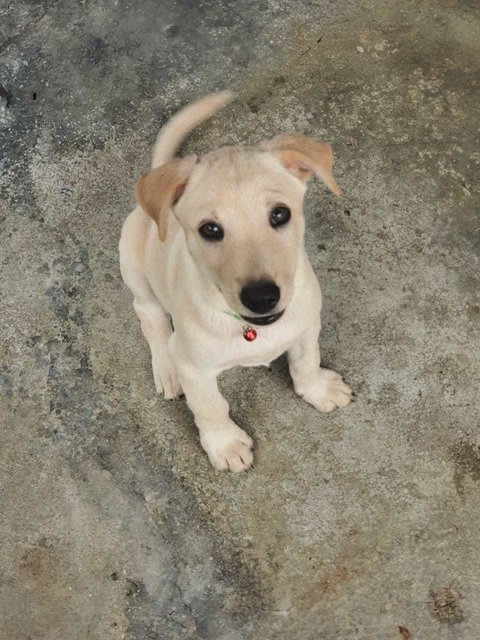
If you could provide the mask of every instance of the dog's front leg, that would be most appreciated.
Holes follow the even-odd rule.
[[[319,324],[308,330],[288,352],[289,368],[296,393],[309,403],[322,412],[329,412],[339,407],[344,407],[350,403],[352,391],[350,387],[343,382],[339,374],[331,370],[320,367],[320,351],[318,343],[318,338],[321,326]]]
[[[209,371],[194,368],[190,365],[184,366],[177,363],[177,371],[189,406],[193,413],[196,424],[199,430],[200,439],[202,446],[207,453],[212,466],[218,470],[245,471],[251,466],[253,459],[252,449],[253,443],[251,438],[230,419],[228,402],[221,394],[218,388],[216,375]]]

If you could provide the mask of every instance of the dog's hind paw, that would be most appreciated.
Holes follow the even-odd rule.
[[[158,394],[162,394],[166,400],[176,399],[183,395],[183,391],[174,366],[173,362],[169,356],[159,359],[152,359],[152,365],[155,387]]]

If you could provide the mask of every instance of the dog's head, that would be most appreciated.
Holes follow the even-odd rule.
[[[136,195],[141,206],[157,223],[161,242],[166,240],[168,214],[171,208],[184,231],[189,250],[199,270],[220,290],[229,306],[253,324],[268,324],[278,319],[291,300],[299,256],[303,248],[304,222],[302,207],[307,182],[313,173],[322,180],[334,194],[339,195],[340,190],[332,174],[333,159],[330,145],[301,136],[285,135],[254,148],[226,147],[198,159],[194,156],[177,158],[142,176],[137,184]]]

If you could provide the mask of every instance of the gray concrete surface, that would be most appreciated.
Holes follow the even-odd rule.
[[[480,636],[479,264],[480,226],[478,208],[480,19],[478,4],[467,0],[432,2],[226,0],[161,2],[5,1],[0,10],[1,223],[2,387],[0,565],[0,637],[4,640],[148,639],[275,640],[474,640]],[[266,369],[231,371],[221,380],[235,418],[256,440],[256,468],[250,475],[217,475],[210,469],[184,401],[169,404],[155,396],[147,349],[117,267],[117,242],[122,221],[133,205],[133,181],[148,164],[152,142],[160,125],[181,105],[212,90],[226,86],[239,93],[235,104],[192,136],[186,148],[200,152],[227,143],[260,141],[279,132],[298,131],[332,141],[336,154],[336,174],[345,194],[337,201],[319,184],[312,184],[306,203],[308,249],[325,294],[322,344],[325,363],[342,372],[357,391],[357,403],[327,418],[294,396],[283,359]]]

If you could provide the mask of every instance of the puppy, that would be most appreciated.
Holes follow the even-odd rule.
[[[151,351],[153,374],[157,392],[174,399],[184,393],[199,430],[201,443],[216,470],[246,471],[253,462],[252,438],[229,418],[229,405],[218,389],[217,376],[231,367],[267,365],[286,351],[295,392],[323,413],[350,404],[351,390],[337,373],[320,367],[319,337],[321,302],[320,288],[304,249],[304,221],[302,205],[308,179],[315,173],[336,196],[341,193],[332,173],[332,153],[330,145],[297,135],[282,135],[257,147],[226,147],[203,156],[174,157],[175,151],[187,134],[231,100],[231,93],[225,92],[205,97],[182,110],[161,130],[154,148],[152,170],[140,177],[136,186],[137,207],[124,222],[119,248],[122,277],[134,296],[134,308]]]

